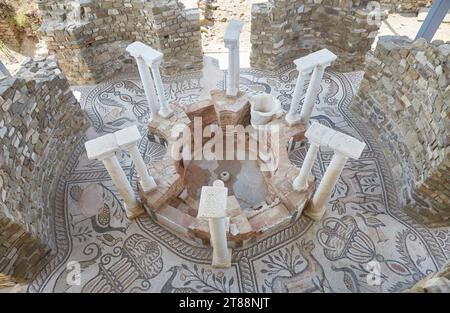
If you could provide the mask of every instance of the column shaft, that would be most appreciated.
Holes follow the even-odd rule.
[[[312,142],[311,142],[310,146],[308,150],[301,168],[299,173],[293,183],[293,188],[298,191],[302,191],[306,190],[308,186],[307,182],[313,166],[316,159],[319,146]]]
[[[153,118],[154,114],[157,114],[159,109],[159,103],[157,95],[154,86],[149,67],[148,67],[146,62],[140,57],[137,57],[136,60],[146,97],[148,104],[150,108],[150,120]]]
[[[229,61],[228,67],[228,71],[227,75],[228,79],[227,88],[226,94],[229,96],[236,96],[237,94],[236,81],[236,73],[235,75],[236,67],[236,56],[235,49],[236,51],[236,46],[230,46],[228,54],[228,63]]]
[[[148,170],[144,161],[139,151],[137,146],[134,143],[132,146],[126,147],[129,149],[130,155],[135,165],[136,169],[137,172],[140,179],[141,186],[144,192],[147,192],[152,190],[156,187],[156,183],[151,175],[149,175]]]
[[[296,120],[295,121],[295,116],[299,106],[300,106],[300,100],[303,95],[303,91],[305,83],[306,78],[306,74],[301,71],[302,70],[298,69],[299,73],[297,79],[293,96],[288,114],[286,116],[286,120],[287,120],[289,124],[293,124]]]
[[[172,115],[173,113],[168,104],[168,102],[165,96],[164,86],[162,80],[160,73],[159,66],[159,64],[155,63],[156,64],[152,64],[151,68],[155,85],[156,87],[157,92],[160,106],[159,114],[164,117],[166,118]]]
[[[239,47],[239,43],[237,43],[237,45],[235,49],[234,50],[235,57],[234,67],[235,65],[234,74],[234,80],[235,84],[236,94],[239,92],[240,76],[240,62]]]
[[[317,220],[321,219],[326,209],[326,204],[329,200],[333,189],[337,182],[346,162],[348,158],[340,154],[336,153],[333,156],[331,161],[313,197],[312,204],[305,213],[307,215],[313,219]]]
[[[211,244],[213,248],[213,261],[216,265],[225,264],[229,262],[229,253],[227,245],[226,230],[226,218],[209,218],[209,225],[211,240]]]
[[[136,199],[134,192],[127,178],[125,173],[121,167],[117,157],[114,155],[110,157],[102,160],[104,165],[108,172],[119,193],[124,200],[126,207],[128,217],[130,213],[140,207],[140,203]]]
[[[320,88],[321,81],[324,73],[325,67],[321,65],[317,65],[314,69],[305,97],[303,105],[300,116],[300,119],[306,126],[309,122],[309,120],[314,107],[314,103]]]

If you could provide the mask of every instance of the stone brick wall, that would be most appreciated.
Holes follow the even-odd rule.
[[[363,68],[365,55],[369,50],[379,28],[375,23],[368,24],[366,5],[368,1],[348,0],[270,0],[266,2],[252,5],[251,36],[252,49],[250,58],[252,66],[259,68],[272,70],[289,63],[295,59],[326,47],[338,56],[338,60],[332,65],[336,70],[349,71]]]
[[[44,261],[43,256],[50,250],[54,250],[56,246],[54,231],[54,211],[64,209],[55,206],[54,202],[57,184],[68,158],[88,126],[88,122],[72,92],[65,77],[57,66],[55,58],[50,56],[48,59],[30,60],[22,67],[14,77],[4,78],[0,80],[0,220],[0,273],[20,279],[29,279],[33,273],[32,269],[41,266]]]
[[[422,7],[430,7],[433,1],[431,0],[381,0],[379,1],[383,7],[387,8],[391,11],[389,12],[406,13],[418,13],[419,9]]]
[[[450,120],[450,42],[436,41],[429,45],[422,38],[414,42],[406,37],[385,36],[380,38],[373,56],[368,58],[363,81],[356,99],[353,104],[353,109],[369,122],[384,148],[384,153],[390,163],[395,184],[398,188],[400,204],[418,219],[432,226],[450,222]]]
[[[0,3],[0,40],[1,42],[14,50],[19,49],[21,44],[20,32],[15,23],[12,17],[14,10],[6,4]]]
[[[150,1],[134,0],[116,0],[94,1],[90,0],[62,1],[50,0],[43,2],[38,2],[39,10],[43,20],[41,31],[43,39],[47,42],[49,50],[57,55],[58,62],[70,81],[78,84],[95,83],[105,79],[117,71],[127,67],[133,62],[125,50],[126,46],[133,41],[138,40],[150,45],[164,53],[164,60],[162,66],[163,74],[172,75],[184,70],[201,69],[203,58],[201,44],[199,14],[198,9],[184,9],[183,5],[177,0],[154,0]]]

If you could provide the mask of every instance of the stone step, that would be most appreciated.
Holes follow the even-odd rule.
[[[280,203],[274,207],[263,210],[258,214],[254,215],[248,220],[252,228],[256,233],[261,234],[273,228],[277,228],[285,224],[287,225],[291,219],[291,214],[284,205],[285,204]]]
[[[156,211],[156,215],[158,222],[177,232],[185,235],[189,235],[188,230],[191,225],[195,223],[196,219],[190,215],[186,214],[175,208],[167,204],[166,204]]]

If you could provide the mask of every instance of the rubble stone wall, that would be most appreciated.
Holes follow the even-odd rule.
[[[49,0],[44,2],[38,2],[40,14],[43,20],[41,32],[43,38],[47,43],[50,52],[55,53],[62,69],[70,81],[79,84],[96,83],[127,67],[132,63],[132,59],[125,50],[126,46],[130,43],[137,40],[150,45],[164,54],[162,69],[163,74],[172,75],[185,70],[201,69],[203,60],[201,44],[199,14],[198,9],[185,9],[182,3],[177,0],[154,0],[150,1],[134,0],[116,0],[94,1],[67,0],[63,1]]]
[[[273,70],[291,62],[295,59],[326,47],[338,56],[338,60],[332,64],[334,68],[341,71],[347,71],[363,69],[364,65],[365,55],[370,49],[378,30],[379,26],[368,19],[367,1],[351,0],[270,0],[266,2],[252,5],[251,34],[252,49],[250,58],[252,66],[262,69]]]
[[[54,56],[47,59],[29,60],[14,77],[4,78],[0,80],[0,204],[0,273],[22,279],[29,279],[33,273],[31,269],[40,267],[44,261],[43,255],[56,248],[54,229],[55,210],[63,210],[63,207],[55,207],[54,201],[58,182],[67,161],[89,124],[84,114],[69,87],[68,81],[58,67]]]
[[[384,153],[390,163],[394,179],[394,184],[398,189],[400,204],[418,219],[432,226],[450,222],[450,120],[450,42],[435,41],[431,45],[422,39],[414,41],[406,37],[382,36],[379,41],[373,55],[368,58],[364,76],[358,95],[353,104],[353,109],[358,112],[369,122],[384,147]]]

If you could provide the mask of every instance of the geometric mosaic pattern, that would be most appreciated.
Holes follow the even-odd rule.
[[[74,88],[82,94],[81,103],[92,124],[83,141],[79,143],[60,180],[56,199],[55,228],[58,250],[54,257],[28,287],[27,292],[398,292],[408,287],[429,273],[438,270],[450,256],[450,228],[431,229],[419,224],[398,208],[390,171],[381,152],[377,147],[378,141],[365,126],[348,108],[361,79],[361,72],[341,74],[330,72],[325,73],[312,117],[316,121],[364,141],[367,145],[360,159],[348,161],[334,190],[324,218],[316,223],[305,216],[268,238],[244,249],[234,249],[232,267],[225,270],[211,269],[211,249],[184,241],[146,215],[130,222],[124,214],[121,199],[102,164],[87,159],[84,148],[84,141],[136,123],[144,136],[138,146],[147,163],[162,158],[165,152],[164,147],[157,139],[147,134],[146,121],[149,112],[138,74],[132,73],[120,76],[93,87]],[[267,92],[277,97],[285,110],[289,109],[297,73],[291,65],[271,74],[249,69],[241,69],[241,89],[248,92]],[[200,72],[164,80],[166,96],[183,104],[194,102],[201,92]],[[319,181],[332,157],[332,152],[322,148],[312,171]],[[66,282],[72,260],[80,263],[81,269],[81,284],[73,286]],[[119,159],[134,187],[136,183],[134,167],[127,155],[122,154]],[[289,157],[299,166],[304,158],[306,147],[297,145]],[[368,279],[371,267],[379,266],[381,277],[380,284],[374,284]]]

